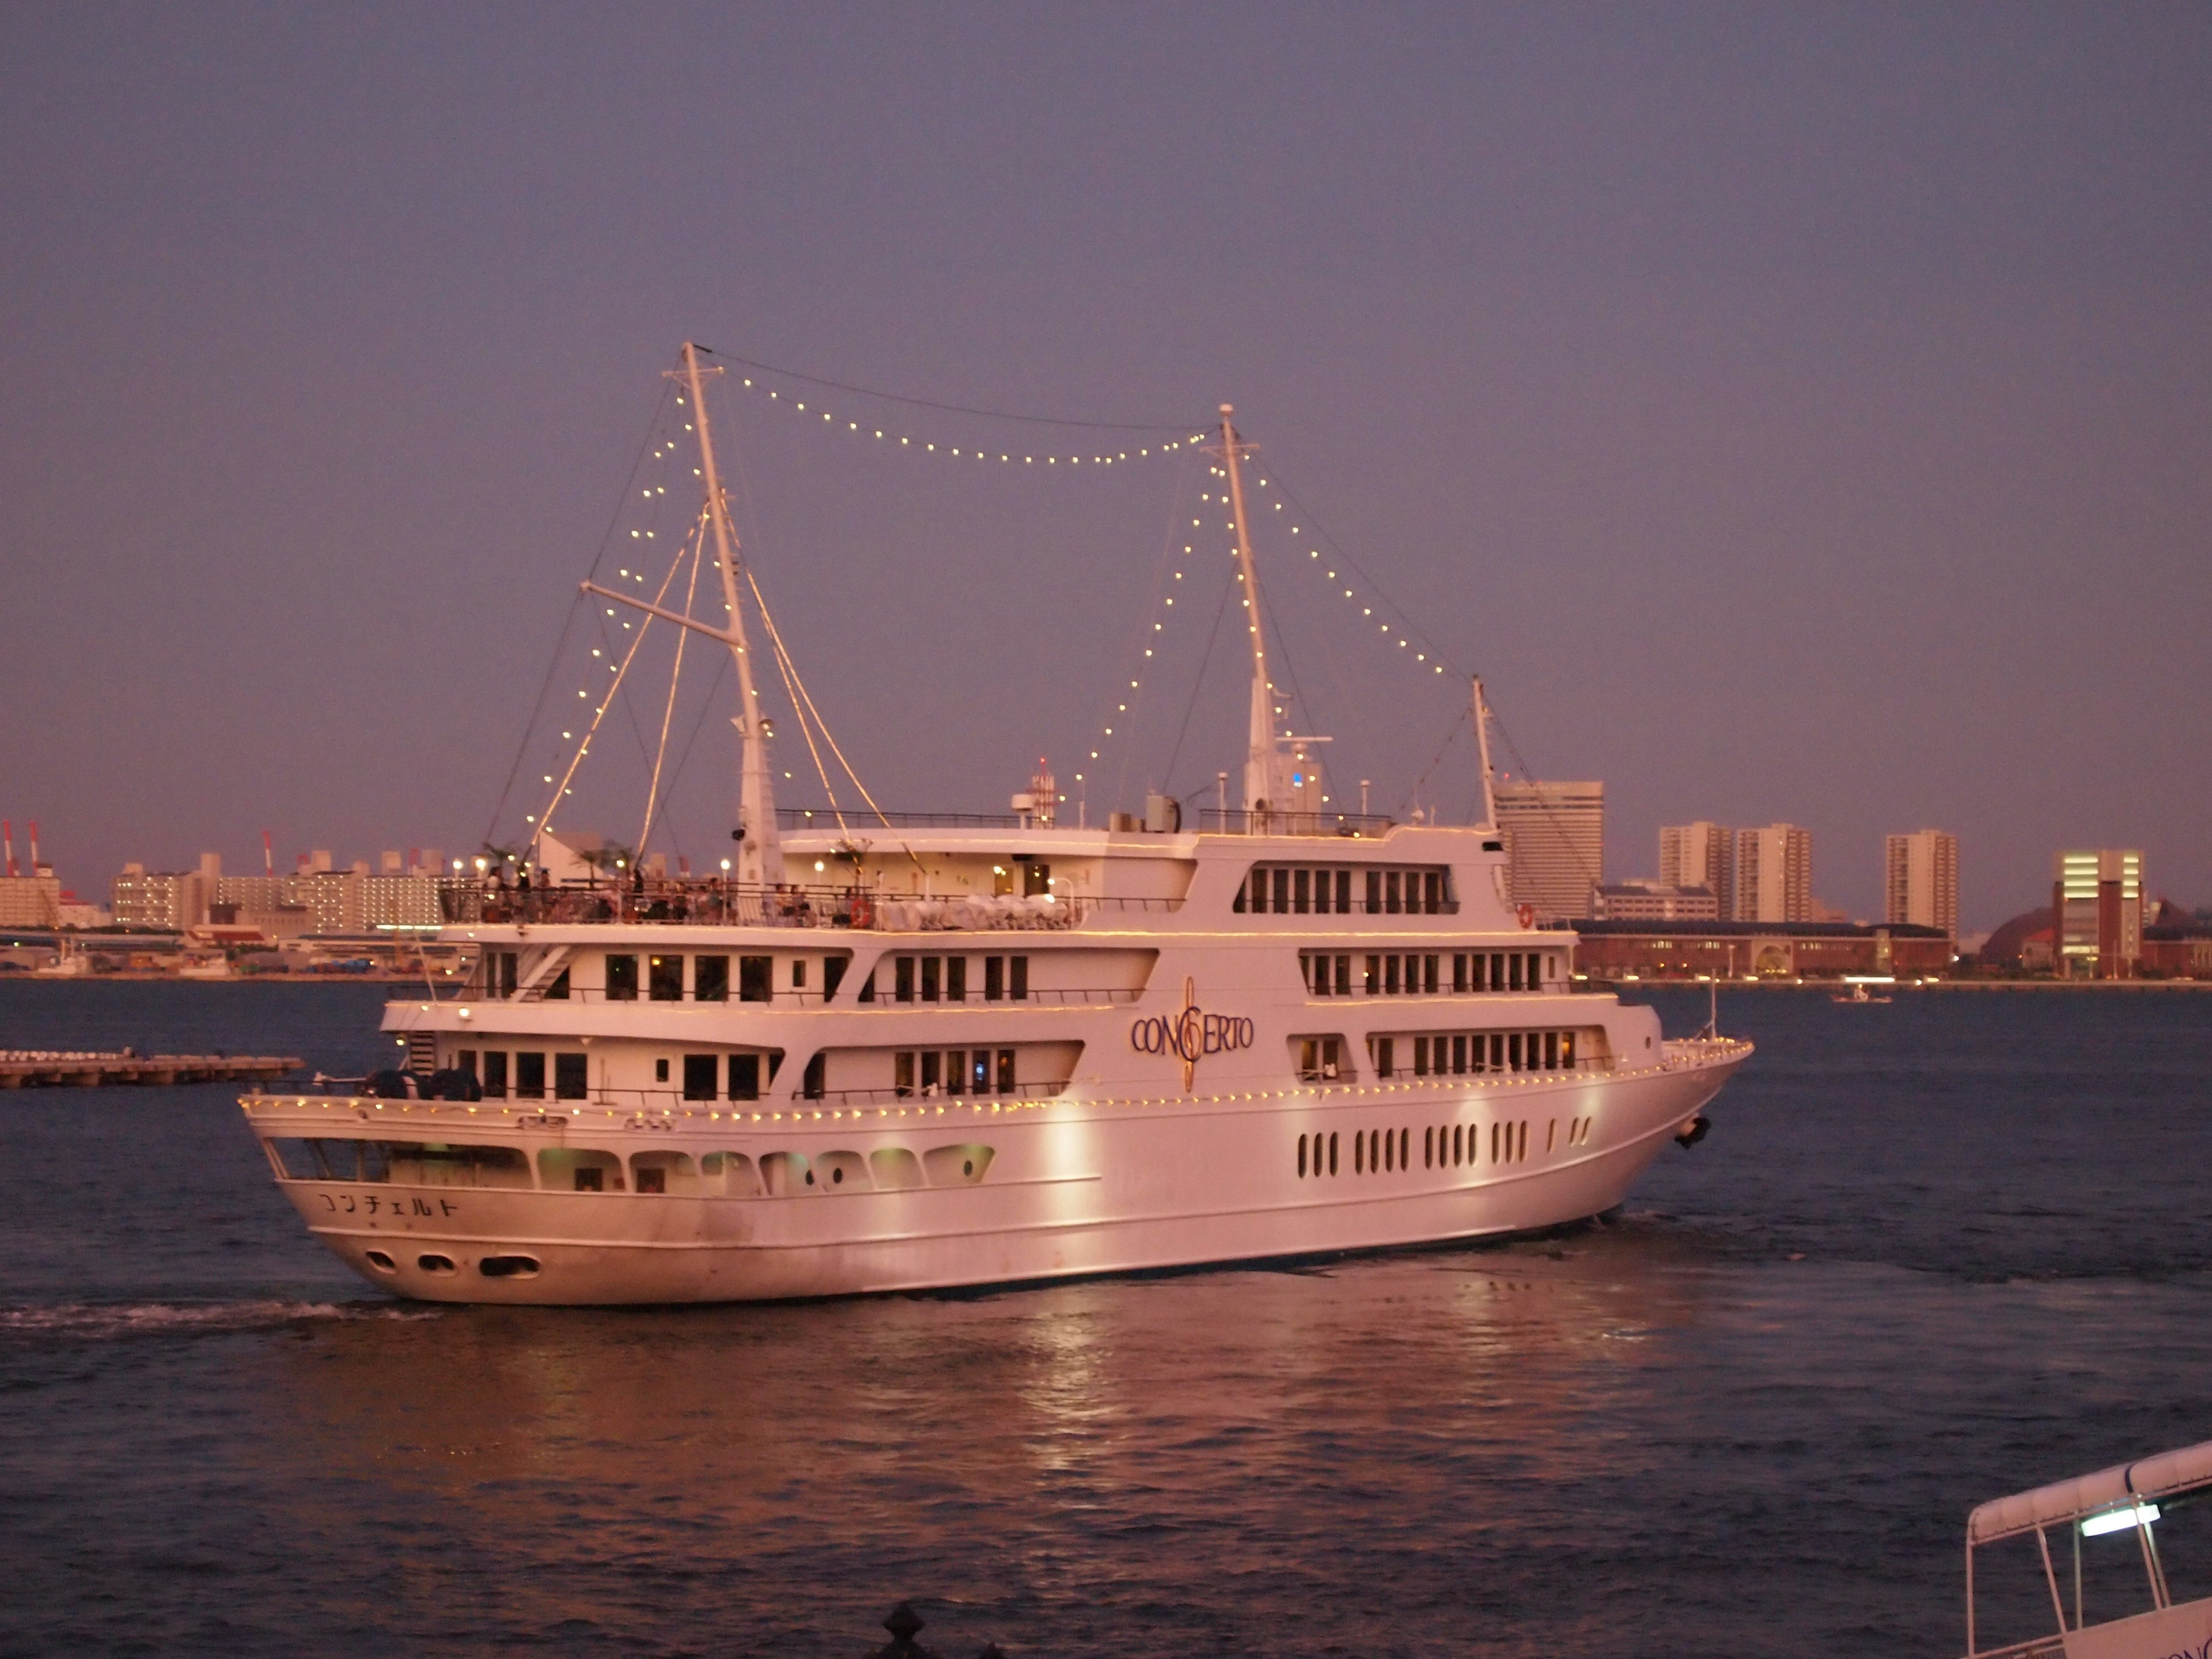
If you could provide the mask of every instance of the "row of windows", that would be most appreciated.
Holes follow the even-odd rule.
[[[667,1149],[634,1152],[627,1161],[613,1152],[588,1148],[546,1148],[538,1153],[536,1186],[545,1191],[757,1197],[836,1190],[889,1190],[970,1184],[981,1181],[995,1154],[988,1145],[961,1142],[917,1152],[904,1147],[817,1152],[772,1152],[756,1158],[744,1152],[714,1151],[697,1156]],[[421,1187],[531,1188],[532,1161],[522,1149],[487,1145],[282,1139],[266,1144],[284,1178]],[[346,1209],[377,1213],[380,1200],[346,1199]]]
[[[1237,914],[1352,914],[1356,901],[1366,914],[1439,914],[1455,911],[1447,870],[1441,867],[1411,869],[1369,869],[1255,866],[1238,891],[1232,906]]]
[[[1576,1031],[1500,1031],[1399,1035],[1369,1038],[1369,1056],[1378,1078],[1478,1075],[1522,1072],[1572,1071],[1587,1055]],[[1345,1074],[1341,1038],[1316,1036],[1299,1039],[1297,1072],[1302,1082],[1334,1081]]]
[[[897,1051],[893,1063],[896,1093],[902,1097],[918,1093],[923,1097],[1017,1092],[1016,1049],[1002,1047],[994,1051],[988,1048],[910,1051]]]
[[[1440,994],[1446,988],[1443,953],[1333,954],[1307,951],[1299,956],[1302,977],[1311,996],[1348,996],[1354,993],[1354,964],[1359,964],[1358,989],[1364,994]],[[1450,953],[1449,989],[1454,994],[1541,989],[1558,980],[1557,957],[1539,951]]]
[[[1351,1137],[1351,1170],[1357,1175],[1410,1169],[1410,1128],[1355,1131]],[[1424,1130],[1423,1168],[1467,1167],[1481,1164],[1484,1136],[1480,1126],[1454,1124],[1428,1127]],[[1300,1179],[1340,1173],[1340,1134],[1299,1135],[1297,1148],[1297,1173]],[[1487,1128],[1489,1162],[1495,1166],[1525,1162],[1529,1152],[1529,1122],[1523,1120],[1493,1121]],[[1571,1119],[1565,1144],[1571,1147],[1586,1145],[1595,1120],[1588,1116]],[[1543,1150],[1547,1153],[1558,1148],[1559,1124],[1555,1118],[1547,1124]]]
[[[969,1000],[971,960],[965,956],[900,956],[894,958],[890,998],[896,1002],[961,1002]],[[981,991],[983,1001],[1025,1000],[1029,998],[1029,957],[1025,955],[1001,956],[983,957]],[[877,1000],[876,974],[872,973],[862,987],[857,1000],[868,1003]]]
[[[1577,1031],[1497,1031],[1369,1037],[1369,1050],[1376,1076],[1382,1079],[1407,1075],[1417,1077],[1576,1070],[1578,1049]]]
[[[548,1097],[548,1055],[546,1052],[462,1049],[456,1055],[458,1068],[478,1079],[485,1098],[543,1099]],[[783,1058],[780,1051],[769,1054],[733,1054],[727,1056],[727,1099],[754,1100],[760,1098],[764,1077],[771,1084]],[[696,1053],[682,1056],[683,1097],[692,1102],[720,1099],[723,1055]],[[588,1097],[587,1056],[580,1052],[553,1053],[551,1098],[580,1100]],[[664,1058],[655,1060],[656,1081],[671,1082],[671,1061]],[[811,1060],[808,1074],[818,1096],[820,1055]]]

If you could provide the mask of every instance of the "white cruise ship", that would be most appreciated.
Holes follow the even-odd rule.
[[[605,588],[590,591],[720,643],[737,665],[744,757],[732,872],[721,878],[550,883],[544,824],[520,885],[456,888],[445,934],[480,951],[467,988],[387,1005],[408,1065],[340,1093],[245,1096],[240,1103],[283,1191],[319,1239],[372,1283],[427,1301],[594,1304],[730,1301],[963,1286],[1384,1249],[1540,1230],[1607,1212],[1669,1140],[1702,1132],[1702,1110],[1751,1048],[1718,1036],[1666,1039],[1652,1011],[1573,988],[1574,938],[1510,902],[1505,854],[1494,825],[1405,824],[1328,812],[1295,739],[1277,731],[1234,427],[1224,409],[1219,447],[1252,625],[1250,727],[1241,808],[1208,811],[1194,829],[1164,799],[1101,830],[1060,825],[1048,784],[1011,820],[870,818],[866,839],[776,808],[740,592],[748,589],[719,483],[697,348],[686,346],[678,385],[695,422],[721,611],[712,623]]]

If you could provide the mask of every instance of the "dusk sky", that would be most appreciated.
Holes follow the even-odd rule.
[[[1965,928],[2043,902],[2060,845],[2141,846],[2156,893],[2212,904],[2206,643],[2212,616],[2212,13],[2201,7],[117,7],[0,9],[6,328],[0,332],[1,808],[81,892],[100,892],[124,860],[258,867],[262,828],[291,856],[513,839],[560,734],[533,707],[591,684],[574,585],[629,562],[638,464],[681,343],[921,402],[900,404],[734,366],[714,407],[749,556],[809,690],[878,800],[911,810],[1001,811],[1043,754],[1096,820],[1159,786],[1198,802],[1240,758],[1243,683],[1228,623],[1200,663],[1228,573],[1212,480],[1186,461],[959,468],[916,445],[1072,456],[1196,432],[1226,400],[1271,484],[1261,577],[1340,804],[1467,812],[1474,775],[1464,733],[1433,767],[1478,671],[1528,769],[1607,784],[1608,878],[1656,872],[1656,826],[1697,818],[1809,826],[1821,898],[1878,917],[1884,833],[1936,825],[1959,836]],[[670,852],[720,857],[735,788],[729,709],[685,701]],[[635,836],[639,757],[626,732],[568,810],[575,826]],[[787,804],[823,799],[795,726],[780,720]],[[1145,434],[988,420],[924,404],[1150,427]],[[1379,632],[1380,594],[1417,624],[1413,651]],[[652,737],[664,708],[647,691],[623,715]]]

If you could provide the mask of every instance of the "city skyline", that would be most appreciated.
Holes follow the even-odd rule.
[[[181,866],[210,847],[245,868],[269,827],[288,848],[511,841],[530,806],[500,798],[679,342],[933,406],[836,391],[841,412],[966,443],[1078,429],[976,419],[962,410],[1205,428],[1224,401],[1303,527],[1363,574],[1349,602],[1282,539],[1261,550],[1261,593],[1340,805],[1370,780],[1376,811],[1468,816],[1476,788],[1458,673],[1483,673],[1513,778],[1606,780],[1607,866],[1641,872],[1662,824],[1790,821],[1817,830],[1822,899],[1881,915],[1885,836],[1935,822],[1961,842],[1961,927],[1984,927],[2033,902],[2057,846],[2134,846],[2178,901],[2212,902],[2197,645],[2212,618],[2198,546],[2212,501],[2212,380],[2205,369],[2212,21],[2197,13],[1541,15],[1444,8],[1291,15],[1257,41],[1233,13],[897,15],[857,30],[830,16],[673,9],[641,22],[574,13],[524,39],[491,17],[337,19],[215,9],[196,15],[17,10],[6,25],[9,351],[0,363],[10,596],[0,628],[17,714],[0,726],[0,802],[81,892],[132,860]],[[999,811],[1046,755],[1100,818],[1159,789],[1196,802],[1243,751],[1224,640],[1204,672],[1209,604],[1150,673],[1132,673],[1179,486],[1168,471],[956,477],[839,441],[731,387],[723,436],[746,550],[823,710],[877,799],[898,808]],[[733,763],[726,723],[706,723],[670,818],[695,848],[726,834]],[[641,792],[625,775],[578,789],[576,823],[629,841]],[[1413,614],[1452,674],[1416,676],[1374,629],[1390,600]],[[2060,676],[2075,617],[2118,610],[2123,649]],[[809,773],[794,731],[779,756],[803,805]]]

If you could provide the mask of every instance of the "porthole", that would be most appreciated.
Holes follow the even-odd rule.
[[[371,1266],[381,1272],[388,1273],[397,1272],[396,1262],[389,1255],[380,1249],[369,1249],[365,1254],[366,1259]]]
[[[537,1277],[542,1267],[536,1258],[520,1255],[485,1256],[478,1263],[479,1274],[489,1279],[514,1278],[524,1279]]]
[[[834,1168],[831,1173],[832,1184],[842,1184],[844,1179],[844,1171],[842,1168]]]
[[[441,1275],[452,1274],[457,1271],[455,1262],[449,1257],[441,1254],[423,1254],[417,1258],[417,1266],[423,1272]]]

